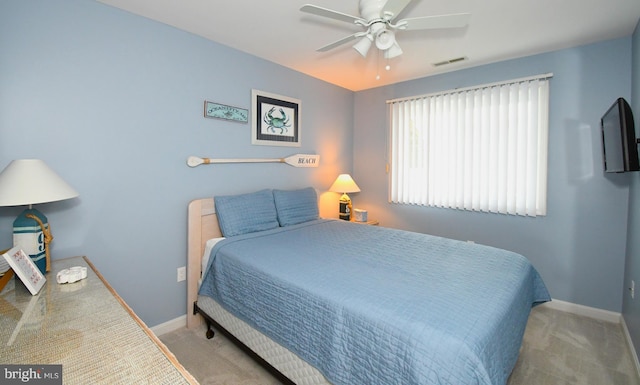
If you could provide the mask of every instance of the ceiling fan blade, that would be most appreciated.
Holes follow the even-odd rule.
[[[459,14],[454,14],[411,18],[400,20],[396,25],[397,29],[409,30],[432,29],[455,28],[467,26],[471,15],[468,13],[461,13]]]
[[[366,32],[359,32],[354,34],[353,34],[341,39],[322,47],[316,50],[318,52],[325,52],[344,44],[354,40],[366,34]]]
[[[404,9],[412,0],[388,0],[384,7],[382,9],[381,13],[381,17],[389,21],[394,20]]]
[[[366,23],[366,21],[362,18],[343,13],[329,9],[309,4],[304,4],[300,9],[300,11],[308,13],[319,16],[330,18],[336,20],[347,22],[353,24],[357,22],[357,21]]]

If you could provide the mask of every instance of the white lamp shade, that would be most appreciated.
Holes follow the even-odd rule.
[[[355,182],[349,174],[340,174],[328,191],[343,193],[352,193],[361,191]]]
[[[365,35],[355,44],[353,46],[354,49],[364,57],[366,58],[368,52],[372,44],[372,39],[369,35]]]
[[[0,174],[0,206],[17,206],[51,202],[69,199],[79,196],[79,193],[70,186],[57,174],[47,165],[42,160],[34,159],[13,160]]]
[[[401,55],[403,52],[397,42],[393,42],[395,43],[388,49],[384,52],[384,57],[387,59],[391,59]]]
[[[396,43],[395,36],[394,32],[386,29],[378,33],[376,37],[376,47],[381,50],[387,50]]]

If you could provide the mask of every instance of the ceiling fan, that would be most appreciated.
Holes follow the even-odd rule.
[[[322,53],[354,40],[361,39],[352,46],[365,58],[374,41],[376,47],[383,52],[385,58],[389,59],[399,56],[403,52],[395,38],[395,32],[399,30],[413,30],[457,28],[466,26],[470,17],[469,13],[448,14],[444,15],[409,18],[402,19],[394,23],[396,18],[412,0],[359,0],[359,10],[361,17],[354,16],[333,10],[309,4],[303,5],[300,10],[307,13],[358,25],[365,29],[322,47],[316,50]]]

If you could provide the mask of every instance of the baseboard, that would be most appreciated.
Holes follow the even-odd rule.
[[[636,371],[639,377],[640,377],[640,362],[633,343],[631,336],[623,316],[622,318],[621,316],[621,322],[624,332],[628,347],[630,351],[635,365]]]
[[[631,337],[624,319],[620,313],[605,310],[554,299],[541,305],[553,309],[588,317],[608,322],[619,323],[622,325],[627,343],[632,355],[638,375],[640,376],[640,362],[633,344]],[[150,328],[157,336],[172,332],[181,328],[186,327],[186,321],[187,317],[186,314]]]
[[[563,311],[596,319],[609,322],[620,323],[622,318],[621,314],[614,312],[581,305],[554,299],[541,305],[553,309]],[[186,326],[186,314],[150,328],[156,335],[162,335],[176,330]]]
[[[554,299],[541,305],[553,309],[584,316],[608,322],[620,323],[622,318],[621,314],[614,312],[582,305],[572,303]]]
[[[182,328],[186,327],[186,321],[187,317],[186,314],[181,316],[150,328],[158,337],[164,334],[169,333]]]

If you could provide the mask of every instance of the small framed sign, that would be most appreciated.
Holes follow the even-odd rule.
[[[2,255],[4,257],[11,267],[31,293],[32,295],[36,295],[42,287],[46,281],[46,279],[28,255],[23,250],[18,247],[14,247]]]
[[[300,112],[301,114],[301,100],[273,94],[253,89],[252,94],[252,144],[257,145],[287,146],[296,147],[301,147]]]
[[[204,117],[211,118],[221,119],[244,123],[248,123],[248,110],[237,107],[230,106],[217,103],[209,101],[204,101]]]

